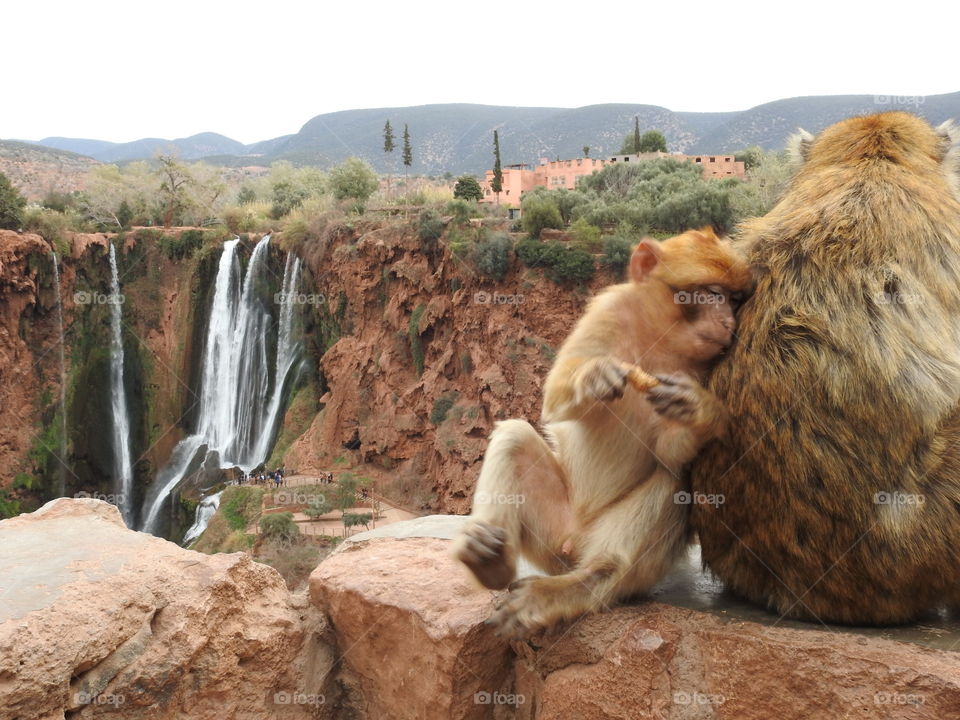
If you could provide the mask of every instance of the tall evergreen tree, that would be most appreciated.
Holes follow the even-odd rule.
[[[407,124],[404,125],[403,142],[403,164],[408,168],[412,165],[413,159],[412,149],[410,141],[410,137]]]
[[[388,118],[384,128],[384,152],[388,154],[387,192],[388,197],[391,195],[391,175],[393,167],[392,157],[392,153],[395,147],[393,130]]]
[[[641,135],[639,125],[639,120],[638,116],[635,116],[634,141],[634,147],[633,152],[638,153],[640,152],[641,142]]]
[[[494,130],[494,152],[495,160],[493,172],[493,178],[491,184],[491,190],[495,193],[498,205],[499,203],[499,195],[503,188],[503,176],[501,164],[500,149],[498,134],[498,130]]]
[[[384,153],[391,153],[394,149],[394,137],[392,128],[389,119],[386,122],[384,129]]]

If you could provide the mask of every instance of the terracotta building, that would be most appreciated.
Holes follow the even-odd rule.
[[[580,158],[552,161],[542,158],[536,169],[530,169],[524,163],[502,167],[503,179],[499,202],[508,205],[518,205],[523,194],[537,187],[545,187],[549,189],[575,189],[577,179],[600,170],[607,164],[639,161],[660,157],[688,161],[700,165],[706,178],[745,177],[744,163],[735,161],[733,154],[707,155],[691,155],[658,153],[612,155],[606,160],[594,158]],[[498,201],[491,189],[493,170],[488,170],[480,184],[483,194],[482,202],[494,203]]]

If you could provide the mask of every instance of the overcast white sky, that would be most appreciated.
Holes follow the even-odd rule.
[[[339,110],[452,102],[567,107],[609,102],[648,103],[685,111],[742,110],[768,101],[801,95],[854,94],[923,95],[960,91],[956,33],[960,18],[960,3],[917,0],[892,4],[829,2],[792,3],[672,0],[668,2],[545,0],[484,3],[465,0],[412,0],[383,3],[360,0],[250,2],[246,0],[66,1],[10,0],[3,8],[0,138],[38,139],[53,135],[125,142],[143,137],[177,138],[212,130],[246,143],[295,132],[314,115]]]

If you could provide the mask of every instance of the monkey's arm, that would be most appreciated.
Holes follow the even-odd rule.
[[[688,375],[679,373],[668,375],[656,375],[660,383],[648,392],[647,399],[662,419],[662,426],[654,447],[654,452],[658,461],[673,474],[679,473],[682,466],[691,461],[707,441],[723,436],[728,425],[728,413],[720,401]]]
[[[542,418],[543,422],[556,422],[579,419],[602,402],[622,397],[627,379],[628,368],[618,359],[609,355],[593,356],[573,356],[561,357],[550,371],[545,385]]]

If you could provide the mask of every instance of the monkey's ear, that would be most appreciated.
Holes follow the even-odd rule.
[[[800,127],[797,132],[788,138],[786,146],[790,159],[797,164],[802,164],[808,160],[810,149],[814,141],[814,136]]]
[[[656,240],[645,238],[635,247],[630,260],[630,279],[636,282],[645,280],[659,263],[662,257],[662,251]]]

